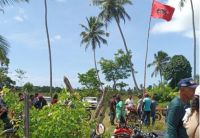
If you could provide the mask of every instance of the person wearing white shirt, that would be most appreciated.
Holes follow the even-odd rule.
[[[126,110],[126,113],[128,115],[130,113],[130,110],[129,110],[130,108],[134,108],[134,102],[133,102],[132,96],[130,95],[129,98],[125,102],[126,109],[125,109]],[[129,108],[129,109],[128,109]]]
[[[134,104],[131,94],[128,99],[125,101],[125,105],[128,107],[133,107],[134,105]]]

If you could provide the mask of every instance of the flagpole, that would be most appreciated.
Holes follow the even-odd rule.
[[[196,74],[196,38],[195,25],[194,13],[194,9],[192,0],[190,0],[191,7],[192,13],[192,19],[193,29],[193,33],[194,47],[194,73],[193,71],[194,75],[193,77],[195,80]]]
[[[146,81],[146,75],[147,61],[148,54],[149,40],[150,31],[151,23],[151,15],[150,13],[149,20],[148,28],[147,39],[146,48],[145,61],[144,74],[144,82],[143,95],[145,93]],[[151,11],[154,3],[154,0],[153,0],[151,8]]]

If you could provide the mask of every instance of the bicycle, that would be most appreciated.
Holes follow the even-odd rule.
[[[162,114],[161,116],[160,112],[156,112],[155,117],[156,120],[160,121],[162,118]]]
[[[133,123],[133,126],[138,126],[141,130],[143,122],[142,121],[136,110],[133,108],[128,108],[126,109],[130,111],[129,112],[126,116],[126,121],[128,125],[132,123]]]
[[[133,134],[131,138],[135,138],[139,137],[146,138],[157,138],[158,136],[156,133],[152,132],[148,132],[146,133],[141,131],[141,129],[138,129],[137,127],[133,129],[134,134]]]
[[[89,108],[86,108],[86,115],[84,117],[85,120],[88,121],[91,119],[91,114],[92,114]]]

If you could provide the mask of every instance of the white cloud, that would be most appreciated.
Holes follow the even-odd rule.
[[[53,38],[51,38],[51,42],[53,42],[58,41],[62,39],[61,35],[57,34],[58,35],[53,36]]]
[[[61,35],[56,35],[53,37],[57,40],[60,40],[61,39]]]
[[[179,4],[179,0],[168,0],[166,4],[171,6],[175,7],[175,11],[172,20],[169,22],[163,21],[155,24],[152,28],[151,32],[155,34],[162,33],[166,33],[175,32],[180,33],[187,37],[193,37],[192,34],[192,16],[190,2],[189,0],[186,0],[185,6],[181,9],[180,10]],[[198,34],[199,30],[199,17],[200,1],[198,0],[193,0],[194,9],[195,15],[195,25],[197,32],[196,34]]]
[[[14,21],[15,20],[18,22],[22,22],[27,19],[27,15],[26,15],[24,10],[20,8],[19,7],[18,14],[14,17]]]
[[[19,16],[15,16],[14,19],[19,22],[23,22],[24,20],[24,18]]]
[[[56,2],[66,2],[66,0],[56,0]]]

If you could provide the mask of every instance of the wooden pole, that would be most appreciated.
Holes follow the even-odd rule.
[[[149,40],[150,31],[151,23],[151,13],[150,11],[149,22],[148,27],[147,40],[146,48],[145,61],[144,74],[144,82],[143,95],[145,93],[146,83],[146,75],[147,61],[148,54]],[[151,11],[154,3],[154,0],[153,0],[151,8]]]
[[[24,109],[24,127],[25,125],[24,130],[25,138],[29,138],[29,96],[26,90],[24,93],[24,99],[25,97],[24,102],[24,106],[25,104]]]

